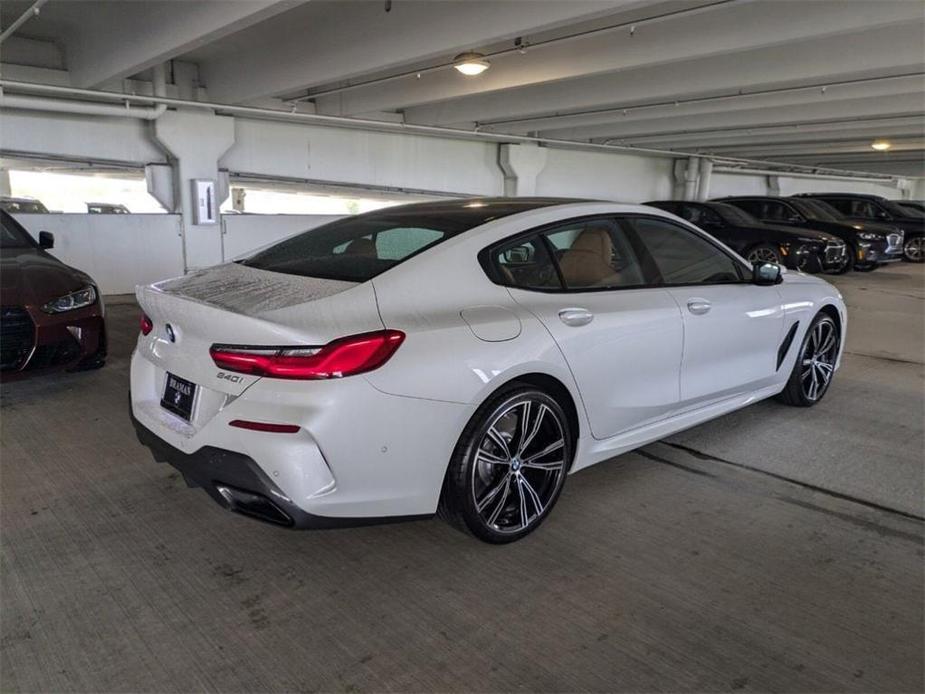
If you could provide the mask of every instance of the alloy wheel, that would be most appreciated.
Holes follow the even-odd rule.
[[[565,434],[566,429],[558,413],[541,401],[527,397],[513,403],[508,403],[494,414],[479,444],[473,451],[471,490],[475,508],[482,522],[491,530],[504,534],[521,533],[539,522],[555,497],[563,481],[570,447]]]
[[[779,264],[780,260],[776,252],[770,247],[763,246],[754,249],[748,254],[747,259],[750,263],[761,262],[766,262]]]
[[[925,258],[925,237],[915,237],[907,241],[904,247],[904,252],[905,256],[909,261],[916,262],[922,262]]]
[[[801,378],[801,387],[803,395],[810,401],[814,402],[820,399],[829,386],[834,372],[839,346],[839,340],[837,328],[831,318],[826,318],[815,323],[805,341],[801,358],[802,367]]]

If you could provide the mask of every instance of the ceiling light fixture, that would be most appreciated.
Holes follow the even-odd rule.
[[[889,150],[892,146],[890,142],[883,140],[876,140],[870,145],[872,149],[883,152]]]
[[[482,54],[474,52],[459,54],[454,60],[454,68],[464,75],[469,76],[475,76],[480,74],[490,67],[490,63],[486,60]]]

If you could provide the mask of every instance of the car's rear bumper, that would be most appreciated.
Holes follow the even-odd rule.
[[[214,500],[228,510],[279,526],[300,529],[320,529],[350,527],[428,518],[433,514],[406,516],[372,517],[328,517],[311,514],[300,508],[277,486],[252,458],[241,453],[206,445],[193,453],[185,453],[166,442],[142,424],[130,413],[138,440],[149,449],[157,462],[167,462],[181,473],[188,486],[201,488]]]
[[[308,516],[345,520],[354,526],[361,517],[377,523],[381,518],[432,515],[436,510],[447,463],[472,408],[458,404],[389,395],[374,388],[362,375],[339,379],[310,381],[263,378],[252,382],[239,394],[228,394],[217,389],[225,382],[212,371],[200,374],[190,370],[177,375],[196,384],[192,416],[188,422],[161,405],[167,373],[136,350],[131,365],[131,412],[140,425],[175,452],[168,459],[191,469],[187,477],[202,484],[216,498],[215,480],[266,495],[251,473],[236,481],[203,475],[200,464],[189,463],[190,457],[205,449],[211,459],[217,450],[243,457],[251,463],[234,463],[238,467],[259,469],[258,481],[273,481],[269,498],[276,499],[276,491]],[[296,432],[276,433],[232,425],[236,419],[246,423],[277,423],[299,427]],[[288,513],[298,527],[302,514]]]

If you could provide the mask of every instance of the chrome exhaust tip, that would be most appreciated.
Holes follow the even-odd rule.
[[[216,484],[215,488],[225,501],[229,510],[274,524],[290,527],[294,525],[293,519],[284,511],[265,496],[222,484]]]

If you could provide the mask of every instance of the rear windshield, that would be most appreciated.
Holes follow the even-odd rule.
[[[443,218],[424,219],[419,215],[405,215],[373,214],[342,219],[302,233],[273,246],[242,261],[244,265],[260,269],[288,274],[357,282],[367,281],[412,256],[466,230],[468,226]]]
[[[483,199],[471,201],[449,201],[442,203],[430,203],[385,209],[338,220],[294,236],[240,261],[244,265],[273,272],[355,282],[364,282],[386,271],[407,259],[461,233],[495,219],[531,209],[561,202],[552,200],[504,200]]]

